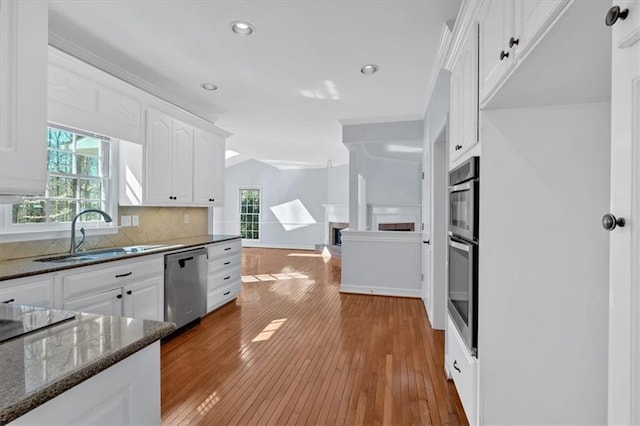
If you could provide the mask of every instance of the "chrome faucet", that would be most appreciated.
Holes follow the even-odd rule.
[[[85,235],[84,228],[80,229],[82,236],[80,243],[76,244],[76,238],[75,234],[76,222],[81,215],[88,213],[98,213],[102,215],[106,223],[112,222],[112,218],[105,212],[101,210],[97,209],[87,209],[77,214],[73,219],[71,225],[71,233],[70,254],[74,254],[85,242]]]

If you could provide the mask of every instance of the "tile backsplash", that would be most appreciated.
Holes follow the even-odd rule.
[[[121,227],[116,234],[96,236],[88,236],[83,248],[87,250],[117,246],[125,246],[151,243],[183,237],[194,237],[208,234],[208,208],[147,207],[118,207],[118,223],[121,216],[126,216],[139,215],[139,227]],[[70,242],[69,237],[65,238],[4,243],[0,243],[0,260],[4,260],[64,253],[68,251]],[[184,223],[185,214],[189,216],[188,224]]]

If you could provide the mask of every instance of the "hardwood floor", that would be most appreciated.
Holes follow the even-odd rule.
[[[444,374],[444,334],[430,328],[421,300],[416,299],[340,294],[340,259],[326,260],[311,251],[245,248],[243,252],[243,287],[238,299],[205,317],[199,325],[162,345],[162,424],[251,425],[369,425],[467,424],[466,419],[452,382],[447,381]]]

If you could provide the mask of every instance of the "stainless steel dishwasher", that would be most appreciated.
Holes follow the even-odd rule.
[[[165,321],[175,322],[177,329],[200,319],[206,312],[207,288],[207,251],[204,247],[172,254],[165,255]]]

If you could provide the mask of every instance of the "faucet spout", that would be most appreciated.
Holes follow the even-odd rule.
[[[98,209],[86,209],[77,214],[73,219],[71,225],[71,233],[70,254],[74,255],[77,249],[83,244],[76,245],[76,223],[79,217],[87,213],[97,213],[101,215],[106,223],[112,222],[110,215],[103,211]],[[83,237],[85,236],[83,231]],[[83,242],[84,242],[84,238],[83,238]]]

